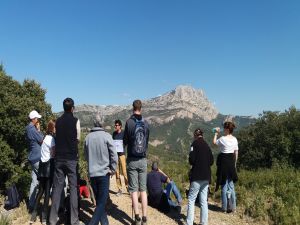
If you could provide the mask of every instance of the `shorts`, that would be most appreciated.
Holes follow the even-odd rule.
[[[128,189],[130,193],[135,192],[146,192],[147,190],[147,159],[145,158],[127,158],[127,167],[128,185]]]

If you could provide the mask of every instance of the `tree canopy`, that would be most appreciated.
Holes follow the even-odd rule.
[[[282,113],[278,112],[264,112],[260,117],[255,124],[249,126],[243,129],[238,133],[239,147],[240,148],[239,155],[239,162],[241,166],[250,169],[255,169],[261,167],[269,168],[277,164],[286,164],[298,168],[300,167],[300,112],[293,105],[290,109]]]
[[[13,182],[18,184],[27,186],[28,182],[30,182],[29,175],[29,168],[27,164],[27,160],[28,150],[25,135],[25,128],[29,121],[28,116],[30,111],[37,110],[42,115],[41,124],[44,130],[48,121],[53,116],[50,104],[46,103],[45,98],[46,90],[42,88],[40,84],[33,80],[26,79],[22,84],[12,78],[13,77],[8,76],[1,65],[0,68],[0,150],[0,175],[1,179],[0,184],[0,190],[2,191]]]

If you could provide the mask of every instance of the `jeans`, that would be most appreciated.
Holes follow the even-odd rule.
[[[227,178],[225,185],[221,185],[222,190],[221,188],[222,205],[222,209],[223,211],[227,211],[227,199],[230,199],[232,202],[232,210],[235,210],[236,208],[236,196],[234,186],[234,184],[232,180],[228,180]]]
[[[71,225],[79,225],[78,210],[78,201],[77,178],[77,173],[76,169],[78,161],[74,160],[57,160],[55,163],[55,169],[53,181],[52,202],[51,210],[49,220],[50,224],[53,225],[57,223],[57,219],[59,207],[66,176],[67,174],[70,191],[70,209]]]
[[[174,207],[178,206],[179,205],[177,204],[182,202],[182,198],[180,192],[177,187],[175,183],[172,181],[169,183],[168,183],[164,191],[166,193],[168,200],[169,205],[173,207]],[[177,202],[173,202],[170,197],[171,193],[173,193],[176,198]]]
[[[98,225],[100,221],[102,225],[107,225],[109,224],[106,212],[105,211],[105,207],[109,193],[109,185],[110,179],[109,174],[105,176],[91,177],[91,185],[96,198],[96,208],[92,217],[89,223],[89,225]]]
[[[34,207],[36,197],[36,193],[38,188],[38,184],[37,175],[39,166],[39,162],[36,163],[31,165],[32,166],[32,170],[31,175],[32,179],[30,188],[29,197],[29,208],[31,211]]]
[[[126,162],[125,155],[122,155],[118,156],[118,165],[116,169],[116,176],[117,186],[120,191],[122,188],[121,180],[120,175],[120,173],[121,169],[124,177],[125,186],[127,189],[128,185],[128,181],[126,167]]]
[[[201,224],[208,224],[208,205],[207,200],[208,188],[209,182],[206,180],[201,180],[197,181],[194,181],[191,183],[188,198],[188,204],[187,221],[186,219],[187,225],[192,225],[194,220],[194,211],[195,201],[199,193],[200,197],[200,209],[201,207],[200,220]]]

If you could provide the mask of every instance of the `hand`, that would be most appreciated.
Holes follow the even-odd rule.
[[[107,173],[109,173],[112,178],[113,176],[115,173],[116,172],[111,170]]]
[[[35,125],[35,126],[38,131],[40,131],[40,123],[38,121]]]

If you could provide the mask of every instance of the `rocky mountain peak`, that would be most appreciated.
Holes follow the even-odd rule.
[[[215,118],[218,114],[218,113],[215,107],[206,97],[203,90],[199,89],[195,89],[190,86],[180,85],[173,90],[163,95],[149,100],[144,102],[144,107],[143,111],[150,115],[156,114],[160,117],[151,117],[150,119],[157,123],[163,123],[168,122],[176,118],[188,118],[193,119],[194,117],[201,118],[206,121],[209,121]]]
[[[195,119],[202,119],[205,121],[209,121],[217,117],[218,113],[214,105],[209,101],[205,95],[204,91],[200,89],[196,89],[190,86],[184,85],[180,85],[173,90],[162,95],[148,100],[143,100],[143,107],[142,111],[143,115],[150,123],[159,124],[164,124],[169,122],[177,118],[184,119],[184,118]],[[76,112],[84,117],[88,120],[88,117],[94,116],[97,114],[101,115],[104,119],[109,117],[110,118],[120,118],[120,116],[124,116],[123,120],[126,120],[132,112],[132,105],[122,106],[114,106],[112,105],[106,106],[86,105],[76,106]]]
[[[201,90],[197,90],[190,86],[182,85],[180,85],[176,87],[174,91],[174,96],[175,96],[180,99],[188,101],[191,99],[200,99],[204,97],[204,92],[200,89]]]

